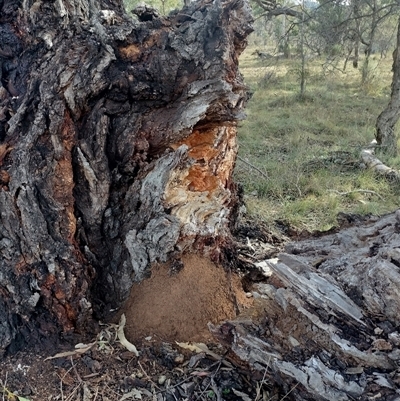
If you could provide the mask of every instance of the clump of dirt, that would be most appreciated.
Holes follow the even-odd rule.
[[[208,259],[192,254],[183,256],[180,270],[177,272],[170,263],[156,265],[152,267],[152,277],[134,285],[131,290],[131,295],[122,311],[126,316],[126,336],[133,341],[149,336],[165,341],[206,341],[211,338],[207,325],[208,321],[214,324],[226,320],[233,319],[244,305],[252,303],[245,296],[238,277],[233,273],[227,273],[222,267],[217,266]]]

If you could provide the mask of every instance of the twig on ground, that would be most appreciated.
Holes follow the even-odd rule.
[[[186,382],[190,380],[193,380],[193,377],[188,377],[183,380],[173,385],[168,387],[169,388],[158,390],[160,391],[155,392],[155,395],[160,394],[169,390],[177,387]]]
[[[345,196],[354,193],[366,193],[375,195],[380,198],[378,199],[384,200],[384,199],[380,194],[376,192],[371,190],[356,189],[354,190],[344,192],[340,192],[336,190],[329,190],[329,192],[331,192],[335,193],[339,195]]]
[[[222,363],[222,358],[219,362],[218,360],[218,365],[216,370],[211,377],[211,378],[208,384],[205,388],[200,394],[198,397],[201,398],[206,392],[209,388],[211,384],[212,379],[213,379],[218,372],[220,368]]]
[[[70,358],[71,360],[71,364],[75,374],[80,384],[82,381],[82,379],[79,374],[73,361],[72,355]]]
[[[300,384],[299,382],[294,386],[293,386],[291,390],[286,394],[285,395],[280,401],[281,401],[288,397],[289,394],[296,389],[296,387]]]
[[[1,384],[3,388],[2,391],[3,395],[2,397],[2,401],[5,401],[5,392],[7,383],[8,373],[9,372],[6,372],[5,377],[4,385],[2,382]]]
[[[158,389],[158,390],[162,390],[160,388],[152,379],[147,373],[144,369],[139,361],[138,360],[138,364],[140,368],[144,374],[147,380],[154,385],[154,387]]]
[[[169,394],[173,396],[175,400],[176,401],[178,401],[177,396],[176,398],[175,392],[169,392]]]
[[[83,379],[87,379],[95,377],[100,375],[100,373],[98,372],[94,373],[93,373],[83,376]]]
[[[61,401],[64,401],[63,385],[63,383],[61,377],[60,380],[60,389],[61,397]]]
[[[269,179],[268,175],[266,174],[258,168],[241,157],[239,156],[237,156],[238,159],[244,163],[251,167],[258,172],[267,179]]]
[[[62,397],[61,401],[64,401],[63,384],[63,378],[67,376],[66,375],[73,369],[72,365],[71,368],[67,371],[66,371],[62,377],[56,372],[56,375],[59,377],[60,381],[60,389],[61,397]]]
[[[81,387],[81,383],[82,382],[78,383],[66,399],[65,401],[71,401],[73,398],[78,389]]]
[[[269,367],[270,359],[271,361],[271,356],[269,356],[266,367],[264,372],[263,377],[259,386],[257,389],[256,394],[255,401],[258,401],[261,393],[261,389],[263,384],[265,383],[265,378]]]
[[[6,372],[4,385],[1,379],[0,382],[0,390],[2,393],[2,401],[5,401],[5,397],[7,397],[7,400],[13,400],[18,398],[19,399],[15,394],[6,387],[7,383],[8,376],[8,372]]]
[[[291,389],[283,396],[284,397],[279,400],[282,401],[290,395],[297,387],[300,383],[299,382],[291,388]],[[274,394],[274,396],[268,399],[267,401],[272,401],[272,400],[275,396]]]
[[[96,401],[98,394],[99,390],[99,386],[96,387],[96,392],[94,396],[93,401]]]
[[[251,388],[252,387],[252,383],[245,377],[247,376],[242,376],[243,381]]]
[[[109,383],[105,383],[105,388],[107,389],[113,394],[119,397],[121,397],[121,393],[120,393],[116,391],[107,384]],[[103,388],[103,394],[101,395],[104,395],[104,390]],[[103,398],[105,398],[104,396]]]

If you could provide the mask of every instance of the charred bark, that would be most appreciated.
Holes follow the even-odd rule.
[[[147,274],[153,262],[175,258],[188,249],[198,249],[214,258],[218,257],[229,238],[229,218],[237,202],[236,189],[231,177],[236,154],[236,122],[248,97],[237,67],[237,57],[244,48],[251,18],[246,3],[240,0],[223,2],[199,1],[165,18],[147,9],[137,10],[137,16],[133,19],[124,14],[120,0],[61,0],[56,2],[1,0],[0,5],[0,142],[0,350],[22,337],[27,341],[60,332],[83,331],[94,310],[102,317],[125,300],[134,281],[139,281]]]
[[[288,244],[284,252],[275,259],[262,261],[256,265],[264,275],[264,282],[255,284],[252,289],[255,305],[233,321],[211,328],[216,338],[231,348],[234,353],[264,375],[265,383],[276,383],[282,387],[282,397],[295,400],[366,400],[371,399],[394,400],[399,398],[400,376],[399,372],[400,356],[400,291],[400,254],[398,246],[400,239],[400,212],[379,218],[364,219],[354,216],[342,215],[342,223],[347,227],[335,233]]]

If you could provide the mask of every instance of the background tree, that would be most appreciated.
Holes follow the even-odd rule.
[[[380,145],[383,152],[393,156],[397,155],[398,150],[397,143],[397,138],[395,132],[395,128],[400,116],[400,51],[399,53],[400,45],[400,16],[399,18],[397,36],[397,45],[393,55],[393,75],[390,100],[388,105],[377,118],[376,127],[376,138],[378,145]]]
[[[389,17],[394,15],[398,10],[398,3],[394,2],[380,1],[376,0],[370,1],[366,1],[354,0],[354,6],[353,10],[355,23],[356,41],[356,47],[359,43],[363,44],[365,57],[362,69],[362,84],[366,83],[369,77],[370,71],[370,57],[376,49],[377,37],[379,28]]]
[[[345,71],[349,60],[352,59],[354,68],[359,67],[360,51],[364,54],[361,72],[361,84],[366,85],[372,77],[371,72],[370,59],[372,54],[377,53],[382,56],[389,47],[392,40],[393,23],[398,9],[398,4],[392,1],[380,0],[369,1],[365,0],[353,0],[351,3],[339,0],[330,0],[315,2],[309,1],[304,3],[304,8],[298,3],[283,5],[273,2],[258,0],[254,0],[260,18],[265,17],[281,31],[284,25],[284,32],[280,34],[280,38],[284,38],[285,47],[294,47],[298,49],[299,59],[306,51],[306,58],[315,55],[326,57],[326,66],[336,68],[338,63],[344,60],[343,71]],[[301,17],[304,11],[305,18]],[[303,52],[299,50],[303,47]]]

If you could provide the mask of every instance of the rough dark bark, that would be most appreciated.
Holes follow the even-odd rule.
[[[397,143],[397,139],[395,133],[395,128],[400,116],[400,36],[400,18],[398,24],[396,49],[393,54],[393,74],[391,92],[391,97],[388,105],[378,117],[376,124],[376,130],[375,137],[383,152],[392,155],[397,155],[398,150]]]
[[[198,249],[217,260],[229,238],[229,219],[238,201],[231,175],[236,155],[236,124],[247,96],[237,65],[238,56],[244,48],[251,18],[246,3],[240,0],[226,1],[199,1],[165,19],[146,7],[139,10],[133,20],[124,14],[121,1],[58,0],[54,2],[26,0],[0,0],[0,185],[0,350],[19,340],[32,341],[59,332],[84,331],[95,310],[102,317],[125,300],[132,284],[145,276],[153,262],[176,258],[187,249]]]
[[[210,328],[217,338],[231,348],[235,354],[264,376],[266,383],[276,382],[281,386],[288,399],[299,400],[397,400],[399,396],[400,380],[399,366],[400,360],[400,251],[400,211],[380,218],[363,219],[356,216],[343,215],[342,221],[347,227],[335,233],[288,244],[284,252],[275,259],[258,262],[257,267],[265,276],[264,281],[254,285],[252,291],[255,298],[255,307],[245,312],[234,321]]]

